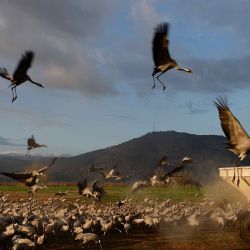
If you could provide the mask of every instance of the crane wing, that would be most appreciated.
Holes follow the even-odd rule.
[[[31,66],[34,56],[34,52],[30,51],[26,51],[24,55],[22,55],[22,57],[13,75],[13,78],[16,80],[23,77],[27,72],[28,70]]]
[[[96,185],[97,181],[97,179],[94,180],[87,185],[92,188]]]
[[[105,177],[106,176],[105,171],[105,169],[101,167],[96,167],[94,166],[96,165],[92,164],[88,171],[91,172],[95,172],[99,173],[102,177]]]
[[[156,26],[154,36],[152,42],[152,47],[153,57],[154,63],[156,67],[162,65],[166,64],[169,60],[171,58],[169,53],[168,46],[169,45],[168,34],[169,24],[167,23],[163,23]]]
[[[42,173],[44,173],[47,169],[48,167],[47,166],[42,168],[38,170],[37,171],[37,172]]]
[[[163,180],[168,177],[171,177],[176,173],[184,169],[185,167],[184,165],[180,165],[180,166],[175,167],[168,171],[164,173],[159,177],[161,181],[162,180]]]
[[[8,73],[7,69],[3,67],[4,68],[0,68],[0,75],[1,77],[11,81],[12,80],[12,76]]]
[[[121,176],[121,174],[118,170],[114,169],[113,174],[115,176]]]
[[[28,146],[31,147],[36,147],[38,145],[35,140],[34,138],[29,138],[27,141]]]
[[[107,193],[104,191],[103,185],[97,184],[99,183],[98,180],[94,180],[91,184],[93,185],[93,191],[99,192],[100,193],[104,195]]]
[[[184,169],[184,166],[182,165],[177,167],[176,167],[167,173],[168,178],[169,177],[174,176],[172,175]]]
[[[214,101],[219,113],[219,117],[221,122],[221,126],[226,137],[227,136],[229,149],[233,149],[236,145],[241,143],[249,138],[249,136],[235,116],[233,115],[228,106],[227,101],[225,98],[220,97],[215,101]]]
[[[191,157],[184,157],[181,161],[181,163],[185,164],[189,164],[193,163],[193,161]]]
[[[1,172],[1,174],[16,180],[20,181],[24,181],[32,176],[32,174],[30,173],[15,173]]]
[[[58,158],[59,157],[54,157],[51,161],[48,166],[49,167],[53,166],[56,162]]]
[[[159,160],[158,165],[158,166],[162,166],[166,164],[167,162],[167,156],[164,156]]]
[[[85,178],[82,182],[78,182],[77,184],[80,196],[81,194],[82,196],[82,192],[87,186],[87,179]]]

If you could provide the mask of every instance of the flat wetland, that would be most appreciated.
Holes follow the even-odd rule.
[[[208,225],[210,224],[195,227],[178,225],[172,226],[168,226],[160,225],[156,228],[133,228],[128,234],[115,231],[108,232],[107,236],[100,236],[103,249],[133,250],[146,249],[160,249],[210,250],[220,249],[235,250],[245,250],[250,249],[250,244],[245,242],[239,237],[239,233],[236,227],[230,226],[218,227]],[[131,196],[135,199],[141,200],[146,198],[153,199],[160,201],[170,199],[175,202],[179,202],[184,200],[192,202],[201,201],[205,198],[213,200],[217,202],[223,202],[226,200],[230,202],[245,202],[244,199],[237,190],[219,181],[201,188],[190,186],[178,186],[146,188]],[[99,245],[89,243],[83,246],[78,242],[74,241],[74,237],[69,234],[63,234],[58,236],[55,240],[49,241],[44,249],[55,250],[63,249],[67,250],[80,249],[100,249]],[[88,203],[89,200],[78,195],[77,187],[67,184],[61,185],[48,185],[48,189],[41,190],[35,195],[35,199],[44,200],[53,197],[55,192],[64,191],[68,191],[68,195],[63,197],[68,200],[73,201],[77,199],[82,199]],[[111,202],[115,202],[126,197],[131,191],[131,186],[121,185],[122,186],[105,185],[105,189],[108,194],[102,201],[103,205]],[[12,199],[16,201],[20,199],[28,199],[27,189],[20,184],[16,185],[6,185],[0,186],[0,191],[9,195],[8,200]]]

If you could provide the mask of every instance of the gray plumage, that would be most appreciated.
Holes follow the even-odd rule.
[[[40,87],[44,88],[42,84],[40,83],[34,82],[27,74],[28,69],[31,67],[34,57],[34,52],[30,51],[26,51],[22,56],[22,57],[18,64],[16,69],[12,75],[9,74],[7,69],[4,67],[0,68],[0,76],[10,81],[11,83],[9,87],[11,87],[12,93],[12,102],[13,102],[17,99],[16,88],[18,86],[27,81],[29,81],[34,84]]]
[[[167,23],[162,23],[156,26],[154,36],[152,42],[152,48],[154,65],[155,65],[152,75],[154,84],[152,88],[155,88],[155,74],[160,73],[156,78],[163,87],[163,91],[166,88],[164,84],[159,78],[160,76],[172,68],[189,73],[193,73],[191,69],[183,68],[179,67],[178,63],[173,59],[171,57],[168,49],[169,43],[168,36],[169,24]]]
[[[221,126],[224,133],[228,140],[227,145],[229,150],[239,157],[239,161],[236,165],[238,171],[238,165],[239,167],[241,161],[244,160],[250,151],[250,140],[249,136],[242,126],[240,122],[238,120],[232,113],[229,108],[227,101],[227,99],[222,97],[218,97],[216,101],[214,101],[219,113],[219,117],[221,122]],[[237,184],[239,185],[239,175],[238,178]],[[234,182],[235,176],[234,174],[233,182]]]

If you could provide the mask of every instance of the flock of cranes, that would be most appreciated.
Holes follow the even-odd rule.
[[[56,157],[52,159],[48,166],[44,166],[44,167],[37,170],[32,170],[27,172],[21,173],[17,173],[1,172],[2,175],[6,176],[23,183],[28,187],[30,195],[33,197],[35,192],[39,190],[39,189],[43,189],[47,187],[45,186],[40,186],[38,183],[40,179],[38,178],[41,176],[45,176],[45,173],[47,169],[54,165],[57,159],[57,157]]]
[[[229,150],[238,155],[240,160],[236,166],[237,170],[240,163],[246,156],[250,150],[250,140],[247,134],[242,127],[237,119],[231,113],[226,102],[223,98],[219,98],[215,103],[219,111],[221,122],[222,128],[224,132],[228,139]],[[152,88],[155,88],[155,75],[158,74],[157,79],[162,86],[164,91],[166,87],[165,84],[161,81],[159,77],[166,72],[171,69],[175,68],[175,69],[189,73],[192,73],[192,70],[190,69],[180,67],[176,61],[171,57],[168,49],[169,43],[168,35],[169,25],[168,23],[162,23],[156,26],[152,42],[152,51],[154,64],[155,66],[152,75],[154,84]],[[32,80],[27,73],[28,69],[31,67],[34,56],[34,52],[28,50],[22,57],[13,75],[10,75],[5,67],[0,68],[0,76],[10,81],[11,82],[10,86],[12,90],[12,103],[16,100],[17,96],[16,91],[16,87],[27,81],[29,81],[34,84],[38,86],[43,88],[43,85]],[[44,147],[47,145],[39,145],[31,138],[28,144],[28,152],[32,149],[38,147]],[[239,186],[239,177],[237,183]],[[234,182],[235,176],[233,180]]]
[[[155,29],[155,31],[152,43],[152,49],[154,65],[155,65],[152,75],[154,83],[152,88],[155,88],[155,75],[160,73],[156,78],[163,87],[163,91],[167,86],[158,78],[163,74],[169,70],[175,68],[175,69],[189,73],[193,73],[191,69],[184,68],[180,67],[176,61],[171,58],[168,48],[169,42],[168,38],[168,34],[169,24],[167,23],[163,23],[158,25]],[[17,99],[16,87],[22,84],[27,81],[28,81],[40,87],[44,88],[42,84],[33,81],[27,73],[32,64],[35,55],[33,51],[26,51],[22,56],[13,75],[9,74],[8,70],[4,67],[0,68],[0,76],[10,81],[11,82],[10,86],[12,91],[12,103]]]
[[[71,200],[64,197],[54,197],[42,200],[34,200],[33,202],[25,200],[14,201],[6,195],[0,194],[0,250],[43,249],[47,247],[51,249],[56,242],[60,242],[60,247],[63,248],[64,240],[68,239],[71,245],[71,249],[80,249],[80,246],[90,249],[94,249],[94,244],[97,244],[100,248],[109,249],[110,239],[115,240],[118,244],[121,234],[129,234],[136,238],[138,231],[167,230],[178,226],[182,229],[191,230],[198,226],[206,227],[211,226],[220,229],[224,227],[232,227],[237,219],[237,216],[243,207],[242,203],[233,203],[219,204],[212,201],[204,200],[195,203],[188,201],[176,201],[168,199],[160,201],[149,199],[138,200],[134,198],[130,198],[125,200],[119,204],[111,203],[106,206],[96,204],[96,202],[85,202],[81,199]],[[185,237],[187,236],[187,232],[185,232]]]
[[[86,197],[92,197],[97,200],[101,200],[103,196],[107,194],[104,189],[103,186],[104,181],[108,181],[123,182],[127,180],[131,176],[124,176],[118,171],[118,167],[116,163],[109,171],[101,167],[97,167],[93,163],[88,170],[89,173],[98,173],[103,179],[101,182],[97,179],[91,180],[87,178],[84,178],[83,181],[79,181],[77,184],[79,190],[79,194]],[[166,171],[164,168],[165,165],[172,165],[169,163],[167,163],[167,156],[163,156],[158,162],[157,166],[158,170],[155,171],[155,175],[148,177],[147,181],[140,180],[135,182],[132,187],[132,193],[136,192],[144,187],[154,186],[162,186],[169,183],[170,179],[175,173],[179,172],[184,169],[185,165],[193,163],[193,160],[189,157],[185,157],[181,160],[179,164],[170,170]],[[29,191],[30,197],[34,198],[34,193],[41,189],[47,188],[47,186],[41,186],[38,184],[39,180],[38,176],[45,176],[45,171],[50,167],[54,165],[57,159],[58,158],[54,158],[49,165],[40,169],[22,173],[14,173],[2,172],[2,174],[15,180],[19,181],[23,183],[28,187]],[[35,140],[33,134],[27,141],[28,146],[27,149],[27,155],[30,155],[30,150],[34,149],[38,147],[48,147],[44,144],[38,144]],[[55,195],[62,196],[67,194],[63,192],[55,193]]]
[[[250,151],[250,140],[249,136],[240,123],[230,110],[226,98],[220,97],[214,102],[218,110],[222,129],[228,140],[228,149],[239,157],[239,161],[234,165],[237,170],[238,177],[237,184],[239,187],[240,181],[238,169],[241,161],[243,161]],[[156,85],[155,77],[162,86],[164,91],[167,88],[159,77],[171,69],[174,69],[188,73],[193,73],[191,69],[180,67],[176,61],[170,56],[169,49],[169,40],[168,35],[169,27],[169,23],[163,23],[156,26],[152,42],[152,50],[154,65],[153,74],[152,72],[153,82],[152,90]],[[33,51],[26,51],[19,62],[12,76],[5,67],[0,68],[0,76],[11,82],[10,86],[12,93],[12,104],[17,98],[16,87],[28,81],[39,87],[44,88],[42,84],[33,81],[27,73],[32,64],[35,55]],[[132,193],[136,192],[140,189],[144,187],[167,183],[174,174],[184,169],[186,165],[190,164],[194,161],[189,157],[185,157],[175,167],[168,171],[164,171],[164,167],[168,164],[167,157],[163,156],[159,161],[157,165],[158,169],[153,177],[151,177],[147,180],[139,180],[135,182],[132,188]],[[2,172],[2,174],[15,180],[22,182],[28,187],[29,191],[33,198],[34,193],[38,190],[47,187],[38,185],[40,175],[41,176],[45,175],[45,171],[55,163],[56,159],[53,159],[49,165],[40,169],[22,173],[14,173]],[[85,178],[77,184],[79,190],[79,194],[88,197],[93,197],[99,201],[106,193],[101,182],[96,179],[92,180]],[[89,168],[89,172],[95,172],[102,176],[104,181],[112,180],[119,181],[129,178],[131,176],[122,176],[118,170],[116,165],[109,171],[93,165]],[[80,229],[77,233],[75,240],[80,240],[84,243],[91,241],[101,244],[99,239],[96,234]],[[155,221],[147,217],[144,213],[140,218],[135,214],[133,219],[135,224],[145,223],[147,225],[153,225],[158,222],[159,218]],[[36,148],[43,147],[48,147],[44,144],[38,144],[33,136],[27,140],[27,155],[30,155],[30,151]],[[104,234],[111,229],[115,219],[110,217],[108,222],[101,218],[99,221],[100,227]],[[127,232],[131,229],[131,217],[129,213],[118,223]],[[70,227],[75,230],[78,230],[67,222],[73,218],[77,218],[71,211],[67,211],[69,214],[63,222],[62,229],[67,231]],[[199,214],[190,212],[189,216],[182,216],[192,225],[197,225],[195,219]],[[128,199],[118,202],[118,207],[133,207],[129,204]],[[55,223],[52,219],[47,221],[43,226],[46,233],[46,228],[50,226],[54,227]],[[13,222],[11,226],[7,226],[6,231],[11,230],[15,232],[15,225]],[[73,212],[77,213],[83,208],[76,204],[77,210]],[[17,238],[14,242],[18,244],[22,242]],[[234,176],[232,181],[235,182],[236,174],[234,170]],[[48,208],[53,207],[53,204],[49,203]],[[62,216],[66,215],[66,209]],[[44,237],[45,233],[39,237]],[[85,218],[83,221],[87,223]],[[169,216],[168,220],[172,219]]]
[[[99,178],[93,179],[85,178],[77,183],[78,190],[80,195],[87,197],[92,197],[96,200],[100,201],[107,194],[103,187],[104,181],[111,181],[120,182],[126,180],[129,176],[122,176],[120,172],[117,169],[116,163],[111,170],[107,171],[106,172],[104,168],[96,167],[93,163],[88,171],[91,172],[95,172],[99,174],[102,180]],[[164,165],[167,165],[167,157],[163,156],[158,163],[157,168],[161,167],[161,171],[158,169],[155,170],[155,174],[151,177],[148,177],[148,180],[138,180],[132,185],[132,189],[131,194],[132,194],[145,187],[165,186],[170,183],[170,178],[174,176],[176,172],[177,173],[183,170],[187,165],[192,164],[193,160],[189,157],[184,157],[176,166],[169,168],[165,169]],[[2,172],[1,174],[8,177],[23,183],[27,186],[29,190],[30,198],[34,199],[34,193],[41,189],[47,188],[47,186],[41,186],[38,184],[40,179],[38,178],[41,176],[45,176],[45,172],[56,163],[57,158],[55,156],[49,164],[49,165],[36,170],[32,170],[27,172],[21,173],[16,173]],[[68,193],[62,192],[58,192],[54,195],[63,196]]]
[[[157,79],[162,86],[164,91],[166,87],[165,84],[161,81],[159,77],[166,72],[171,69],[175,68],[175,69],[189,73],[193,73],[191,69],[185,68],[180,67],[176,61],[170,56],[169,49],[169,41],[168,37],[169,23],[162,23],[156,26],[152,42],[152,51],[154,64],[155,66],[152,74],[153,80],[153,89],[156,86],[155,81],[155,75],[158,74]],[[224,132],[228,139],[229,150],[235,154],[239,156],[240,161],[235,166],[238,167],[240,163],[246,156],[250,150],[250,145],[249,138],[247,134],[242,127],[239,122],[232,114],[228,107],[226,102],[223,98],[219,98],[215,103],[219,111],[221,122],[222,128]],[[34,82],[27,73],[28,69],[31,67],[34,56],[34,52],[28,50],[22,57],[16,69],[12,75],[10,75],[5,67],[0,68],[0,76],[10,81],[11,82],[10,86],[12,91],[12,103],[17,99],[16,87],[27,81],[29,81],[34,84],[38,86],[43,88],[43,85],[40,83]],[[28,152],[32,149],[38,147],[44,147],[47,145],[38,145],[31,137],[30,144],[28,146]],[[237,183],[239,186],[239,178]],[[235,176],[233,180],[234,182]]]

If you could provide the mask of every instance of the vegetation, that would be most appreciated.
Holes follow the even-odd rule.
[[[154,199],[158,199],[159,201],[167,199],[171,199],[179,201],[182,200],[194,200],[192,201],[200,200],[203,196],[201,191],[199,188],[192,186],[175,186],[147,188],[140,190],[135,194],[131,194],[131,186],[114,186],[108,185],[104,187],[108,195],[104,197],[103,202],[116,202],[127,197],[130,193],[132,198],[133,197],[140,200],[146,198]],[[75,198],[79,198],[77,187],[73,186],[58,186],[52,185],[54,186],[48,186],[47,189],[40,190],[35,196],[38,197],[42,196],[44,194],[52,196],[55,192],[63,191],[69,191],[70,197]],[[25,197],[27,192],[27,188],[21,185],[11,186],[4,185],[0,187],[0,191],[9,193],[12,197],[13,192],[20,192],[21,196]]]

